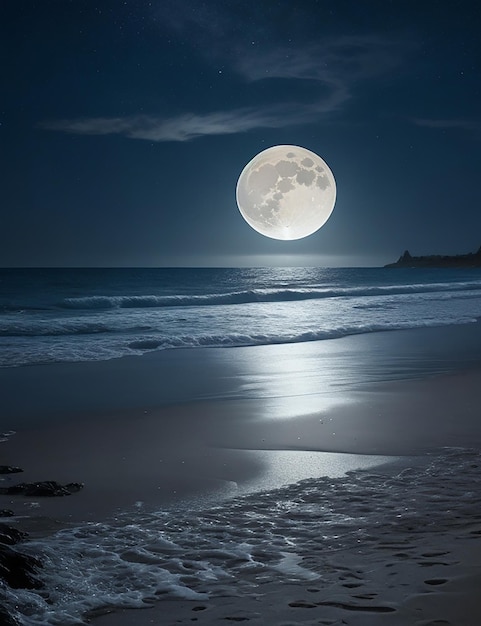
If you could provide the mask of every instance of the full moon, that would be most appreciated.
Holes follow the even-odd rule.
[[[290,145],[278,145],[267,149],[256,155],[243,169],[238,180],[236,192],[237,203],[242,216],[252,228],[264,236],[281,240],[293,240],[303,238],[315,232],[323,226],[333,211],[336,197],[336,186],[334,176],[325,161],[316,154],[302,147]]]

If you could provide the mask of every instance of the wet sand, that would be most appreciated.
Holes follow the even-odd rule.
[[[98,520],[139,502],[162,506],[194,498],[201,504],[254,490],[274,488],[306,478],[325,475],[336,476],[353,469],[373,466],[401,456],[421,455],[446,446],[481,447],[481,428],[478,402],[481,374],[478,370],[421,379],[378,384],[364,391],[352,392],[337,405],[329,398],[328,407],[307,414],[274,419],[257,416],[258,401],[237,399],[201,402],[88,416],[17,433],[2,444],[2,464],[21,466],[25,472],[4,477],[4,485],[22,481],[55,480],[62,483],[83,482],[86,488],[67,499],[46,499],[0,496],[0,508],[12,508],[19,514],[33,507],[36,514],[55,516],[71,521]]]
[[[84,490],[67,498],[47,499],[0,496],[0,508],[12,508],[17,515],[58,520],[62,523],[105,519],[140,503],[152,507],[188,506],[205,507],[233,496],[273,488],[312,476],[337,476],[356,468],[368,468],[390,461],[412,463],[448,445],[481,449],[481,423],[479,416],[481,373],[474,346],[480,332],[477,324],[469,328],[383,333],[308,344],[220,350],[181,350],[103,363],[42,366],[0,372],[0,379],[5,385],[2,431],[17,430],[1,445],[2,463],[22,466],[26,472],[5,478],[3,485],[25,480],[84,481]],[[393,550],[338,551],[335,566],[348,577],[326,585],[315,581],[260,584],[258,596],[246,598],[227,591],[206,601],[162,600],[151,609],[122,611],[94,619],[100,625],[242,622],[256,624],[408,624],[476,626],[481,620],[477,591],[481,575],[481,520],[461,520],[455,531],[425,533],[417,540],[385,536]]]

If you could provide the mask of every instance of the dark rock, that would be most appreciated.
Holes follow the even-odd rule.
[[[23,472],[23,469],[22,469],[18,467],[10,466],[0,465],[0,474],[7,474]]]
[[[476,253],[471,253],[456,255],[440,255],[418,256],[412,256],[407,249],[394,264],[392,263],[384,266],[389,268],[396,267],[407,267],[411,268],[420,267],[455,267],[468,268],[481,267],[481,246]]]
[[[66,496],[79,491],[83,488],[83,483],[69,483],[65,485],[62,485],[55,481],[41,481],[43,482],[29,483],[21,483],[7,487],[0,488],[0,494],[9,495],[21,494],[25,496],[44,497],[51,497]]]
[[[15,515],[14,511],[10,509],[2,509],[4,510],[0,510],[0,517],[11,517]]]
[[[71,494],[79,492],[84,486],[84,484],[79,482],[73,482],[65,485],[65,487],[69,492]]]
[[[0,544],[14,545],[24,540],[29,534],[3,523],[0,523]]]
[[[39,589],[43,586],[41,582],[36,576],[37,572],[42,566],[40,560],[35,557],[21,553],[16,550],[5,545],[0,545],[0,578],[10,587],[16,589],[20,588],[27,589]]]
[[[0,608],[0,626],[21,626],[19,621],[15,618],[7,613],[6,610],[1,607]]]

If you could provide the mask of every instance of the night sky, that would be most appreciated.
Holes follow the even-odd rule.
[[[481,245],[481,4],[476,0],[318,0],[103,0],[0,0],[1,87],[0,92],[0,266],[379,265],[396,259],[407,247],[412,254],[453,254],[474,251]],[[338,199],[327,225],[306,239],[288,242],[268,239],[252,230],[241,217],[235,202],[235,186],[242,168],[258,152],[275,144],[297,144],[316,152],[328,163],[337,180]]]

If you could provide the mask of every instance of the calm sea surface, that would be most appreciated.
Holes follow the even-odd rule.
[[[350,268],[257,268],[237,269],[179,268],[171,269],[0,269],[0,366],[5,367],[36,363],[103,360],[168,348],[225,347],[313,341],[383,330],[470,323],[481,315],[481,270]]]

